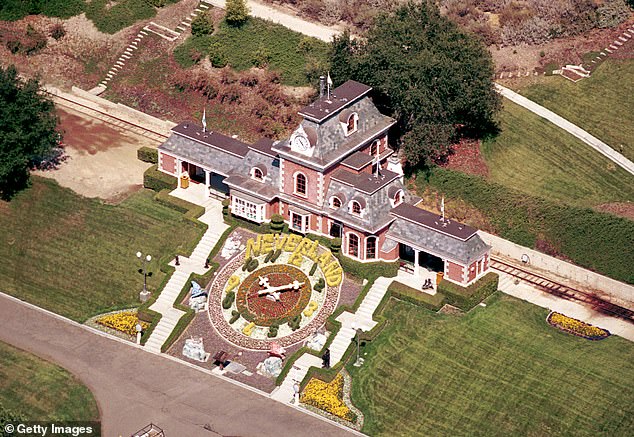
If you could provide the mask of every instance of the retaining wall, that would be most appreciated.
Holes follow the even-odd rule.
[[[541,270],[546,273],[555,275],[578,284],[579,289],[584,290],[599,291],[616,304],[634,309],[634,286],[618,281],[534,250],[514,243],[483,231],[478,231],[479,235],[487,244],[491,245],[493,254],[501,257],[510,258],[520,265],[522,255],[526,254],[529,258],[529,268],[536,270]]]

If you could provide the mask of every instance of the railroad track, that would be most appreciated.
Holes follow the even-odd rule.
[[[77,102],[59,95],[51,95],[53,100],[57,105],[75,110],[91,117],[97,119],[118,129],[133,133],[147,138],[151,140],[163,143],[168,137],[168,136],[154,130],[144,127],[132,122],[109,114],[89,106]]]
[[[592,293],[573,288],[547,278],[512,264],[507,263],[497,258],[491,257],[491,268],[508,274],[514,277],[531,284],[548,293],[567,300],[579,302],[590,307],[598,312],[634,323],[634,311],[620,306],[603,299]]]

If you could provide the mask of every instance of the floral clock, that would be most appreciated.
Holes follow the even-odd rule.
[[[243,348],[268,351],[273,341],[285,347],[302,341],[318,330],[335,308],[338,302],[343,272],[336,258],[315,241],[295,235],[279,235],[267,234],[249,240],[245,251],[235,257],[219,272],[211,286],[209,301],[209,315],[213,326],[225,339]]]

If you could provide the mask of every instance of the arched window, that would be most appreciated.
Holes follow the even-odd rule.
[[[257,180],[262,181],[264,176],[262,170],[258,168],[253,168],[252,173],[252,177]]]
[[[372,236],[366,239],[366,259],[375,259],[376,257],[376,237]]]
[[[349,135],[357,130],[357,121],[358,117],[356,113],[352,113],[349,117],[347,121],[347,130],[346,134]]]
[[[305,175],[301,173],[298,173],[295,178],[295,194],[300,194],[298,195],[306,196],[307,188],[307,180]]]
[[[374,157],[376,157],[377,153],[379,149],[379,140],[375,140],[371,145],[370,150],[370,155]]]
[[[359,237],[355,234],[349,234],[348,239],[348,255],[355,256],[353,257],[358,257],[359,255]]]
[[[396,192],[394,196],[394,206],[396,206],[403,202],[403,192],[404,191],[400,190]]]
[[[353,201],[351,206],[351,210],[353,214],[357,215],[361,215],[361,206],[358,201]]]
[[[338,197],[334,196],[331,198],[330,204],[331,208],[337,209],[337,208],[341,207],[341,201]]]

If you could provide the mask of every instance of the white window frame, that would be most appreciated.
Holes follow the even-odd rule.
[[[302,172],[298,171],[293,174],[293,194],[304,198],[308,198],[308,177]],[[303,194],[297,191],[297,179],[299,175],[303,176],[305,180],[305,188],[306,192],[304,193]]]
[[[343,203],[337,196],[331,196],[331,198],[329,200],[329,207],[332,209],[336,209],[340,208]],[[339,207],[335,207],[334,205],[334,201],[335,199],[339,201],[340,205]]]
[[[265,178],[264,174],[262,170],[256,167],[253,167],[251,171],[251,177],[252,179],[260,182],[264,182],[264,178]],[[256,177],[256,171],[259,171],[262,176],[261,178]]]
[[[345,137],[347,137],[358,131],[358,126],[359,118],[358,113],[354,112],[349,116],[344,125],[345,133]],[[354,129],[352,130],[348,130],[349,122],[350,118],[354,118]]]
[[[231,212],[235,215],[257,223],[261,223],[265,221],[265,213],[266,205],[265,203],[259,204],[254,203],[241,198],[233,194],[231,202]]]
[[[361,256],[362,246],[361,241],[362,243],[362,238],[357,234],[353,232],[349,232],[346,234],[345,249],[346,253],[349,257],[353,257],[358,259],[362,259]],[[350,244],[351,236],[353,236],[354,235],[357,239],[357,255],[351,254],[349,248],[350,250]]]
[[[404,190],[400,189],[399,189],[390,200],[392,207],[395,207],[401,204],[404,200]],[[400,201],[398,202],[396,202],[396,197],[400,192]]]
[[[307,233],[309,229],[310,218],[310,214],[306,215],[297,213],[293,211],[290,211],[289,216],[289,222],[290,228],[296,231],[303,233]],[[295,226],[294,219],[295,216],[300,217],[301,222],[301,226],[299,228]]]

